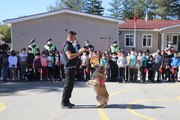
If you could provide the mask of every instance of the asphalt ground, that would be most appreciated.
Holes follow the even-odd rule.
[[[93,87],[85,85],[85,82],[76,82],[75,87],[73,91],[71,102],[77,105],[71,109],[62,109],[60,106],[61,99],[63,87],[63,82],[54,83],[48,82],[22,82],[16,83],[10,82],[12,83],[0,83],[0,120],[180,120],[180,82],[172,83],[148,83],[144,84],[136,83],[126,83],[106,82],[107,89],[110,95],[109,102],[107,108],[100,109],[95,107],[97,103],[95,97],[96,96]]]

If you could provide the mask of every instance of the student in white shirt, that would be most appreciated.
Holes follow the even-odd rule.
[[[119,82],[125,82],[125,68],[127,64],[126,59],[124,55],[124,51],[121,51],[119,54],[117,62],[118,68],[118,78]]]
[[[10,80],[17,80],[16,77],[16,71],[18,59],[16,55],[16,53],[13,49],[11,52],[11,54],[8,58],[9,66],[10,73],[10,77],[9,75]]]

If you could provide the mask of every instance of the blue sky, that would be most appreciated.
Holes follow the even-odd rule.
[[[3,20],[8,19],[15,18],[23,16],[35,14],[40,13],[47,12],[47,8],[49,4],[53,5],[55,0],[1,0],[0,2],[1,6],[0,11],[0,22],[1,24]],[[112,0],[103,0],[103,7],[109,8],[109,4],[108,3]],[[104,12],[107,13],[107,11]]]

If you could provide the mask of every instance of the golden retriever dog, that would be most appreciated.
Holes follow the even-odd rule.
[[[97,106],[98,108],[102,108],[106,107],[109,99],[109,95],[106,88],[105,83],[106,76],[105,71],[105,70],[104,66],[101,66],[97,68],[92,77],[92,80],[90,80],[87,82],[85,83],[88,85],[93,85],[97,96],[96,97],[96,98],[99,103]]]

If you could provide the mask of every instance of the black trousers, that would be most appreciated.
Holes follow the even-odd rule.
[[[124,82],[125,80],[125,68],[121,67],[119,68],[118,69],[118,78],[119,82]]]
[[[76,68],[70,68],[72,69],[68,68],[65,68],[65,76],[64,87],[62,96],[62,100],[61,104],[63,105],[67,105],[70,101],[69,100],[71,97],[72,92],[74,87],[75,75]]]
[[[148,80],[152,81],[153,83],[154,81],[154,70],[153,69],[149,69],[148,72]]]
[[[56,65],[54,67],[54,78],[56,79],[60,79],[60,67]]]
[[[60,74],[62,80],[63,79],[65,78],[64,68],[64,65],[62,65],[64,64],[60,65],[60,69],[61,75]]]
[[[48,78],[51,79],[53,78],[53,67],[48,67]]]

